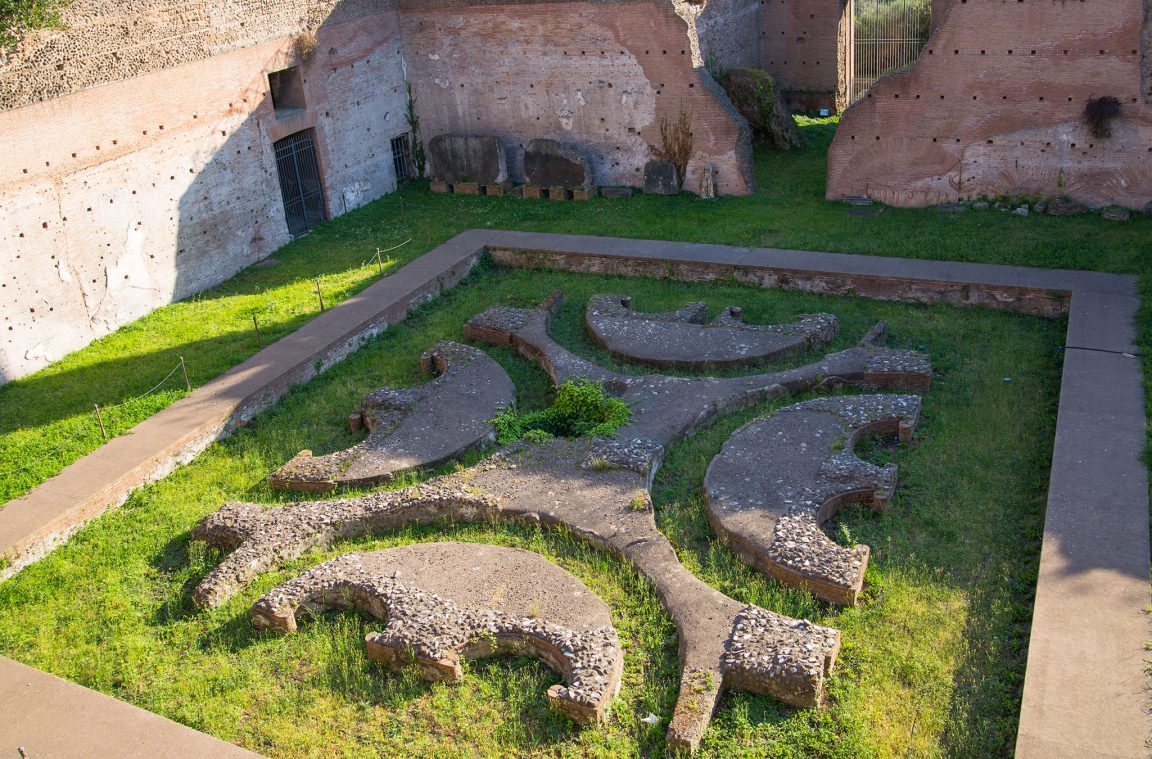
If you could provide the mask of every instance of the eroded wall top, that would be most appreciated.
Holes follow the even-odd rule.
[[[272,39],[350,21],[396,6],[393,0],[76,0],[62,11],[63,29],[31,32],[10,55],[0,55],[0,109],[14,108],[50,99],[93,86],[205,59]]]

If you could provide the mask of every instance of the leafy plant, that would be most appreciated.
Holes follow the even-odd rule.
[[[523,438],[538,441],[555,436],[566,437],[609,437],[631,419],[631,410],[621,399],[608,396],[601,385],[585,379],[564,382],[557,389],[555,401],[550,408],[521,414],[513,409],[505,410],[493,420],[499,444],[507,444]]]
[[[16,44],[26,33],[37,29],[60,28],[61,22],[59,10],[67,4],[67,0],[0,0],[0,48],[7,48]]]
[[[425,178],[426,155],[424,145],[420,136],[420,120],[415,109],[416,100],[410,80],[405,82],[407,94],[406,118],[411,134],[411,157],[419,178]]]
[[[705,68],[715,81],[719,82],[727,72],[725,68],[719,61],[714,54],[709,53],[705,62]]]
[[[310,62],[314,58],[318,43],[315,32],[309,29],[307,29],[297,34],[293,40],[293,51],[296,58],[299,62],[304,63]]]
[[[691,129],[692,114],[682,108],[676,122],[672,122],[666,113],[661,115],[659,127],[661,139],[661,148],[650,147],[651,154],[657,159],[671,162],[676,166],[678,180],[682,186],[686,178],[687,165],[692,155],[694,146],[694,139]]]

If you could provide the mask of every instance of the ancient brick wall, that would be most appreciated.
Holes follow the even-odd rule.
[[[1146,0],[1089,0],[1064,3],[1036,0],[1003,3],[998,0],[953,1],[937,19],[936,31],[913,69],[881,79],[869,94],[845,112],[829,156],[828,198],[865,194],[895,205],[923,205],[960,197],[1006,194],[1043,196],[1065,194],[1095,205],[1114,203],[1139,208],[1152,200],[1152,111],[1147,96]],[[1122,102],[1123,114],[1113,125],[1111,138],[1093,137],[1081,119],[1087,99],[1112,95]]]
[[[841,58],[847,54],[845,34],[850,34],[851,23],[845,24],[845,0],[765,0],[763,12],[763,67],[775,76],[788,94],[789,100],[799,107],[830,107],[843,100],[845,84],[841,76]]]
[[[0,54],[0,110],[45,100],[85,88],[196,61],[319,26],[345,23],[387,10],[393,0],[231,0],[225,3],[206,0],[74,0],[62,10],[63,29],[36,32],[26,37],[12,55]]]
[[[410,0],[400,6],[406,64],[416,97],[424,141],[439,133],[479,133],[499,135],[509,155],[511,176],[522,181],[522,151],[530,138],[547,137],[580,145],[589,155],[598,185],[638,185],[652,145],[660,145],[660,118],[676,122],[682,109],[691,114],[695,151],[685,186],[695,188],[701,164],[708,162],[717,166],[719,191],[725,194],[747,194],[752,188],[750,146],[747,127],[693,55],[694,31],[667,0],[502,4],[480,4]]]
[[[685,2],[679,11],[683,17],[692,14],[701,54],[701,60],[709,66],[716,65],[724,69],[762,67],[762,39],[764,35],[764,3],[760,0],[708,0],[702,5],[695,5]]]
[[[161,305],[216,284],[289,241],[272,142],[299,129],[314,128],[329,212],[339,214],[395,188],[389,138],[405,132],[403,72],[398,53],[398,23],[394,9],[349,22],[320,24],[315,57],[301,67],[307,108],[277,115],[270,101],[267,73],[291,65],[295,21],[286,37],[0,112],[0,129],[6,149],[0,156],[0,382],[26,374]]]

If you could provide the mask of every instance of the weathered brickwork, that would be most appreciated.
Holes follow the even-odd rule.
[[[763,35],[762,67],[774,75],[787,93],[789,101],[801,107],[829,107],[846,102],[847,83],[842,71],[849,71],[851,22],[844,0],[765,0],[761,30]]]
[[[692,19],[698,39],[702,61],[709,66],[717,65],[724,69],[756,67],[763,67],[761,39],[765,36],[764,5],[760,0],[710,0],[702,5],[693,5],[686,2],[677,6],[678,12],[684,17]]]
[[[482,133],[499,135],[505,146],[512,178],[523,181],[522,154],[529,140],[542,137],[580,144],[589,154],[596,185],[640,185],[651,147],[660,145],[659,125],[662,117],[676,122],[682,109],[691,114],[695,148],[685,187],[695,187],[703,163],[716,164],[719,191],[724,194],[747,194],[752,187],[748,128],[694,58],[695,33],[671,3],[655,0],[488,5],[415,1],[400,6],[407,72],[413,85],[425,138],[442,133]]]
[[[1147,3],[1143,0],[1062,3],[1034,0],[1007,3],[973,0],[952,3],[937,16],[936,31],[913,69],[881,79],[868,95],[845,112],[829,155],[829,198],[866,194],[894,205],[913,206],[984,194],[1067,195],[1092,205],[1118,204],[1140,209],[1152,199],[1152,109],[1148,104]],[[1081,119],[1087,99],[1114,95],[1124,109],[1109,138],[1094,138]]]
[[[1,112],[0,130],[7,148],[0,156],[0,296],[5,304],[0,321],[0,381],[24,375],[167,302],[187,296],[219,282],[289,241],[272,142],[299,129],[314,128],[328,209],[334,216],[376,198],[396,185],[388,140],[408,129],[403,117],[405,97],[394,10],[361,21],[321,26],[315,58],[302,66],[307,108],[278,117],[269,99],[267,73],[293,64],[291,36]]]
[[[62,10],[63,29],[31,33],[9,57],[0,53],[0,109],[7,109],[56,97],[82,89],[200,60],[319,27],[340,25],[389,10],[395,0],[234,0],[224,3],[207,0],[120,0],[113,5],[106,0],[74,0]]]

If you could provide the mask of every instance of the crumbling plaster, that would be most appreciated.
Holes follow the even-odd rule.
[[[645,162],[652,157],[651,148],[660,145],[660,119],[676,122],[682,110],[690,115],[695,147],[685,186],[692,189],[704,162],[716,165],[720,193],[740,195],[749,193],[753,186],[748,128],[701,65],[698,39],[685,8],[658,0],[631,0],[623,2],[585,2],[500,4],[403,2],[400,9],[407,71],[414,90],[424,138],[441,133],[482,133],[499,135],[508,156],[510,177],[524,182],[522,158],[527,141],[541,136],[579,145],[588,155],[597,185],[640,185]]]
[[[0,154],[0,297],[6,305],[0,314],[0,382],[22,376],[165,304],[216,285],[289,241],[272,148],[273,141],[304,127],[315,130],[328,210],[335,215],[356,207],[396,187],[389,140],[408,128],[403,116],[405,99],[395,10],[367,18],[320,26],[316,56],[302,67],[309,108],[286,116],[275,112],[268,96],[267,73],[296,63],[291,35],[206,58],[0,111],[0,131],[9,149]]]

